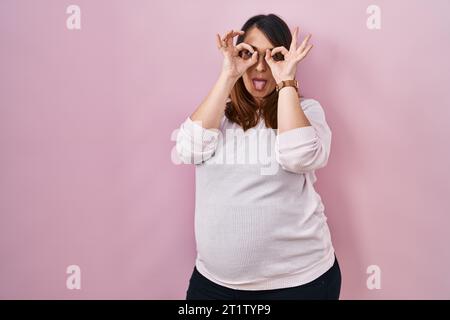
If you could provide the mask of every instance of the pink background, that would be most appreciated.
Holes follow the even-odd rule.
[[[172,134],[208,93],[219,74],[222,58],[215,46],[215,34],[238,28],[253,14],[277,13],[292,27],[300,26],[300,38],[312,32],[313,49],[297,70],[303,94],[321,102],[333,133],[332,149],[328,166],[318,171],[317,189],[323,199],[343,277],[341,299],[450,299],[450,190],[449,151],[450,121],[449,74],[450,0],[344,1],[181,1],[1,0],[0,8],[0,298],[7,299],[120,299],[184,299],[195,256],[194,227],[194,166],[173,164],[170,157],[175,143]],[[81,7],[81,30],[67,30],[65,10],[72,3]],[[66,267],[73,264],[81,267],[81,290],[66,289]],[[381,30],[368,30],[366,9],[371,3],[381,7]],[[371,264],[381,267],[381,290],[370,290],[366,287],[367,269]]]

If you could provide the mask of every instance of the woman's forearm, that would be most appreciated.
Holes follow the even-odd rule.
[[[309,126],[311,125],[308,119],[305,115],[300,105],[299,97],[296,88],[292,87],[286,87],[279,90],[278,105],[278,114],[277,118],[278,122],[278,133],[301,127]]]
[[[219,77],[214,86],[211,90],[208,95],[194,112],[190,116],[193,121],[201,121],[201,125],[206,129],[215,128],[219,128],[225,109],[226,101],[237,79],[235,79],[222,72]]]

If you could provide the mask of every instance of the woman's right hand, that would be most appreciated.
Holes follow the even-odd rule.
[[[257,58],[258,52],[253,49],[249,44],[242,42],[235,47],[233,43],[233,38],[238,35],[244,34],[244,31],[238,31],[230,30],[225,36],[221,38],[219,34],[216,34],[217,47],[221,51],[224,56],[224,59],[222,67],[222,72],[231,78],[236,79],[240,78],[245,72],[248,68],[257,62],[258,56]],[[240,54],[241,50],[243,52]]]

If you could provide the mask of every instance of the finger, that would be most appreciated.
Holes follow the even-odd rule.
[[[273,49],[272,48],[270,55],[271,57],[277,53],[280,52],[285,56],[290,52],[283,46],[279,46],[281,47],[277,47]]]
[[[244,34],[245,32],[246,31],[239,30],[233,31],[235,30],[231,30],[227,32],[222,39],[224,41],[228,39],[229,37],[233,37],[237,35]]]
[[[233,46],[233,41],[234,37],[241,35],[245,33],[245,32],[241,30],[239,31],[233,31],[229,36],[229,42],[228,42],[230,46]]]
[[[236,35],[240,35],[246,32],[239,30],[237,31],[231,30],[223,37],[223,42],[224,40],[227,46],[232,46],[233,44],[233,39]]]
[[[255,51],[250,45],[244,42],[242,42],[236,46],[237,51],[239,51],[245,48],[246,49],[248,50],[253,54]]]
[[[219,34],[218,36],[217,34],[218,38],[219,41],[218,46],[220,42],[220,49],[228,47],[227,46],[226,42],[225,39],[226,41],[226,36],[222,37],[221,38]]]
[[[233,35],[234,31],[232,29],[231,31],[227,36],[226,42],[227,46],[230,46],[230,48],[233,44]]]
[[[248,60],[247,65],[246,63],[247,68],[251,66],[257,62],[258,60],[258,51],[254,51],[251,57],[252,58]]]
[[[272,56],[272,52],[276,49],[270,50],[271,49],[266,49],[265,58],[266,61],[270,68],[272,68],[275,63],[275,62]]]
[[[311,34],[309,34],[303,41],[299,48],[297,50],[298,53],[302,53],[306,46],[308,42],[311,37]]]
[[[301,60],[306,56],[313,46],[311,43],[310,45],[308,45],[304,51],[300,54],[296,60],[299,61]]]
[[[229,35],[230,33],[231,35],[232,30],[228,31],[222,38],[222,41],[226,41]]]
[[[221,39],[221,42],[223,47],[227,47],[228,45],[228,40],[230,33],[231,35],[232,30],[228,31]]]
[[[299,29],[298,26],[297,26],[294,31],[292,37],[291,45],[290,46],[289,51],[294,51],[296,50],[297,42],[298,33]]]
[[[216,34],[216,44],[218,49],[221,49],[223,45],[222,41],[219,34]]]

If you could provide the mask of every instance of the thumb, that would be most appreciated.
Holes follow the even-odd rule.
[[[269,49],[266,49],[265,55],[265,59],[269,66],[271,67],[274,61],[271,55],[271,53]]]
[[[248,63],[248,66],[251,66],[257,62],[258,58],[258,51],[255,50],[252,55],[251,58]]]

